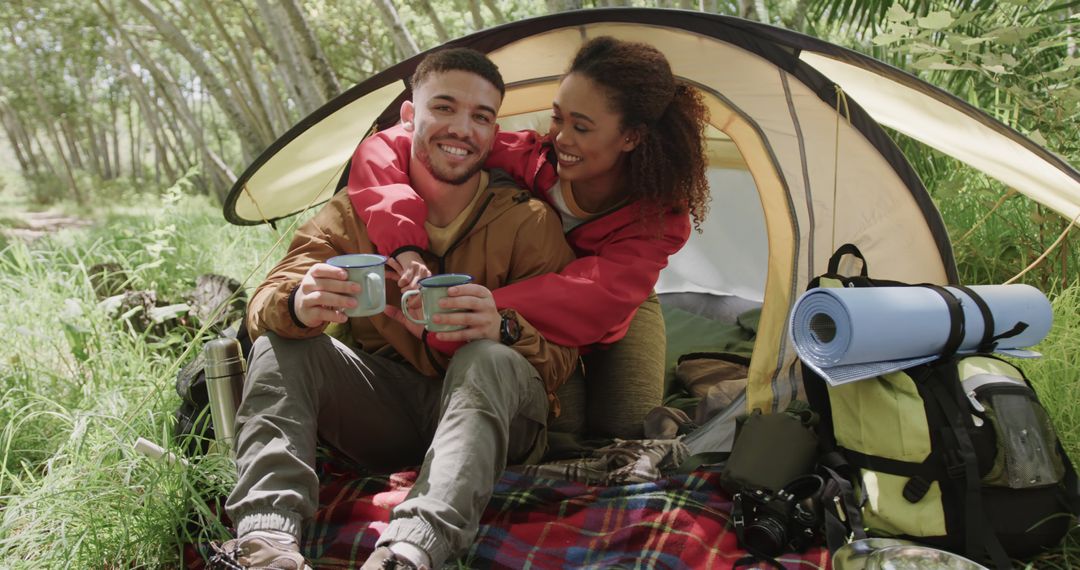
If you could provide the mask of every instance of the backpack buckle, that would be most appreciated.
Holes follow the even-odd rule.
[[[923,499],[929,491],[932,483],[921,476],[916,476],[909,479],[902,489],[902,496],[911,504],[917,503]]]
[[[944,458],[946,475],[951,479],[964,479],[966,476],[966,465],[959,453],[955,451],[951,451],[946,453]]]

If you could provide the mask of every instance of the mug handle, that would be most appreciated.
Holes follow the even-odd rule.
[[[366,278],[367,284],[362,292],[366,307],[376,307],[381,305],[381,300],[376,298],[376,292],[382,289],[382,278],[376,273],[372,272],[367,274]]]
[[[420,290],[414,289],[403,293],[401,299],[401,310],[408,320],[416,324],[424,325],[428,324],[427,320],[418,320],[412,317],[409,311],[407,300],[410,296],[416,295],[420,293]],[[423,313],[423,305],[420,306]]]

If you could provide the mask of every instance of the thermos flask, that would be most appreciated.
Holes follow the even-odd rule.
[[[209,342],[204,347],[206,384],[208,392],[211,415],[217,448],[221,451],[228,450],[231,455],[235,455],[235,416],[241,399],[246,367],[240,344],[235,338],[220,338]]]

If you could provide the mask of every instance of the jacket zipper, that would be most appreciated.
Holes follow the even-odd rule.
[[[446,273],[446,259],[454,249],[456,249],[460,244],[471,232],[479,222],[483,214],[490,203],[495,197],[495,193],[491,193],[479,207],[476,214],[457,240],[449,246],[442,256],[438,256],[439,273]],[[445,376],[446,370],[439,363],[432,350],[426,341],[428,333],[426,328],[421,338],[425,354],[433,367],[441,376]]]
[[[446,273],[446,259],[460,244],[471,232],[479,222],[486,209],[494,198],[495,194],[491,193],[479,207],[476,214],[464,231],[460,234],[458,239],[447,248],[443,255],[438,257],[439,265],[439,273]]]

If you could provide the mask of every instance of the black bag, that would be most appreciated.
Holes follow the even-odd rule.
[[[1060,543],[1080,505],[1076,474],[1027,378],[1012,364],[987,354],[993,350],[993,320],[979,297],[961,287],[979,305],[988,326],[979,355],[955,355],[963,325],[959,301],[943,288],[928,285],[939,292],[950,306],[954,335],[938,360],[894,373],[832,387],[805,365],[802,370],[807,399],[820,415],[819,432],[823,446],[829,449],[827,462],[849,473],[861,496],[863,521],[870,535],[902,537],[940,547],[1003,569],[1011,566],[1008,557],[1027,557]],[[851,244],[841,247],[829,262],[829,273],[813,281],[811,287],[825,285],[855,287],[905,284],[869,279],[863,255]],[[840,258],[847,253],[863,259],[861,275],[847,278],[837,273]]]
[[[758,410],[739,419],[733,446],[721,472],[721,486],[732,494],[731,523],[739,545],[749,553],[736,566],[761,560],[783,568],[774,558],[786,552],[801,552],[823,537],[830,551],[834,552],[851,538],[864,538],[853,490],[850,483],[833,470],[818,463],[819,443],[815,427],[819,418],[805,401],[793,400],[783,413],[763,414]]]

